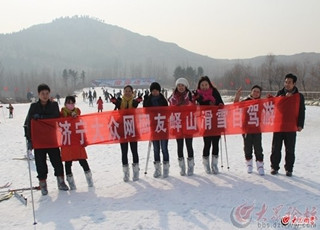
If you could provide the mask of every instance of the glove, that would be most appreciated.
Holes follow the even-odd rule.
[[[34,114],[33,117],[33,119],[38,120],[38,119],[42,119],[42,115],[38,114]]]
[[[146,90],[145,92],[144,99],[145,101],[147,99],[149,95],[149,91]]]
[[[138,93],[138,98],[137,96],[136,100],[139,104],[142,100],[143,102],[143,97],[142,99],[143,93]]]
[[[194,103],[200,96],[197,91],[198,90],[193,90],[192,93],[193,93],[192,100]]]
[[[117,100],[115,96],[116,95],[114,95],[110,97],[110,102],[113,102],[111,103],[116,104]]]
[[[32,150],[33,149],[32,142],[33,141],[29,140],[27,142],[27,148],[28,150]]]

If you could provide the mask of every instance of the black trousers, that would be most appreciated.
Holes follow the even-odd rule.
[[[210,150],[212,144],[212,155],[218,156],[219,154],[219,141],[221,137],[222,136],[206,136],[208,137],[203,137],[204,143],[203,156],[206,157],[210,155]]]
[[[282,145],[284,142],[285,148],[285,166],[284,166],[286,171],[292,172],[295,160],[295,152],[296,136],[296,132],[278,132],[273,134],[272,146],[272,150],[270,158],[271,163],[271,167],[276,170],[280,169],[279,165],[281,160],[281,153]]]
[[[177,139],[177,148],[178,158],[183,158],[184,156],[183,151],[184,143],[184,139],[185,141],[187,149],[188,157],[189,158],[193,158],[194,156],[193,145],[192,147],[193,138],[187,138],[183,139]]]
[[[253,148],[256,159],[256,161],[263,161],[264,155],[263,157],[262,138],[261,132],[257,134],[245,134],[243,135],[244,145],[244,151],[246,160],[251,160],[253,156]]]
[[[120,144],[121,148],[122,156],[122,163],[123,165],[127,165],[128,163],[128,147],[129,143],[128,142],[126,143],[122,143]],[[132,153],[133,159],[133,163],[139,163],[139,160],[137,146],[137,142],[130,142],[130,148]]]
[[[64,175],[63,170],[63,165],[61,159],[60,153],[60,149],[58,148],[50,148],[48,149],[34,149],[35,159],[36,168],[38,176],[37,176],[39,180],[42,180],[47,179],[48,170],[47,161],[47,153],[48,155],[51,163],[54,169],[54,175],[57,176],[62,176]]]
[[[65,164],[65,169],[66,175],[68,175],[72,174],[72,162],[74,161],[66,161]],[[86,159],[81,159],[79,160],[78,160],[80,165],[81,165],[84,171],[85,172],[90,170],[88,163]]]

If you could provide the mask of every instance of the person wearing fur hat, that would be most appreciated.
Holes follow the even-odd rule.
[[[192,101],[192,94],[188,88],[189,88],[189,84],[186,78],[178,78],[176,81],[176,87],[174,91],[168,100],[171,106],[185,106],[193,104]],[[187,162],[188,166],[187,175],[189,176],[193,175],[194,167],[194,153],[192,144],[193,138],[191,137],[192,138],[187,138],[177,139],[177,147],[178,159],[180,170],[180,175],[185,177],[186,173],[186,169],[184,155],[183,153],[184,139],[186,144],[188,155]]]
[[[219,174],[218,164],[219,146],[219,141],[221,137],[220,135],[218,136],[209,136],[203,137],[204,142],[203,157],[203,163],[206,174]],[[207,76],[202,76],[199,80],[197,90],[194,92],[196,101],[200,105],[213,105],[215,106],[224,104],[220,94],[216,87],[213,86],[210,80]],[[210,149],[212,145],[212,152],[211,169],[210,166]]]
[[[244,150],[247,168],[247,173],[252,173],[253,167],[252,152],[254,148],[254,152],[256,159],[256,165],[259,175],[264,175],[264,165],[263,160],[264,158],[262,144],[262,137],[261,133],[254,133],[250,134],[243,134],[244,146]],[[256,100],[261,98],[262,87],[258,86],[259,85],[254,85],[251,89],[250,95],[242,101],[252,100]],[[241,91],[242,93],[242,88],[240,87],[236,93],[234,101],[235,103],[240,101]]]
[[[163,158],[163,176],[164,178],[168,177],[169,173],[169,166],[170,168],[169,161],[168,140],[169,139],[164,139],[162,140],[158,140],[152,141],[153,143],[154,155],[154,161],[155,171],[153,175],[155,178],[159,178],[162,174],[161,170],[160,147],[162,152]],[[161,92],[161,87],[159,83],[155,82],[153,82],[150,86],[150,95],[145,95],[143,105],[143,107],[167,106],[168,106],[168,103],[164,96]]]

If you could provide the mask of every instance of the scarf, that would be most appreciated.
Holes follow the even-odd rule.
[[[120,109],[126,109],[133,108],[132,104],[133,100],[133,96],[127,97],[124,95],[123,97],[122,95],[121,106],[120,104]]]
[[[175,91],[171,98],[168,100],[170,100],[170,104],[173,105],[188,105],[190,101],[188,95],[188,91],[185,91],[181,93],[179,91]]]
[[[197,91],[200,96],[202,96],[204,102],[205,101],[210,101],[210,104],[215,104],[215,100],[216,101],[212,94],[213,94],[213,90],[214,89],[210,88],[207,90],[202,90],[198,89]]]
[[[73,110],[69,110],[68,108],[64,107],[61,109],[61,115],[64,117],[72,116],[72,113],[77,113],[75,114],[80,115],[80,113],[79,109],[75,107]]]

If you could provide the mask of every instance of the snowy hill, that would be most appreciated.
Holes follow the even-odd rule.
[[[48,195],[43,197],[39,191],[33,191],[37,225],[33,225],[33,216],[30,191],[24,191],[23,195],[29,200],[26,208],[16,197],[0,202],[1,229],[135,229],[238,229],[237,226],[247,229],[296,229],[293,225],[282,226],[280,219],[289,213],[293,217],[316,218],[315,223],[318,224],[318,213],[320,206],[320,184],[319,179],[320,173],[318,164],[320,160],[319,135],[320,120],[319,119],[320,107],[307,106],[305,130],[297,134],[296,159],[293,177],[286,177],[283,167],[284,156],[281,163],[280,175],[274,176],[270,175],[270,156],[272,133],[263,133],[263,143],[266,176],[259,176],[254,166],[254,173],[247,174],[244,161],[243,142],[241,135],[226,136],[228,165],[223,141],[223,166],[219,175],[206,175],[202,165],[202,154],[203,142],[202,138],[195,138],[193,142],[195,153],[195,176],[180,176],[177,158],[176,140],[169,140],[170,166],[170,176],[166,179],[153,179],[153,157],[151,153],[147,174],[144,176],[148,142],[138,142],[140,161],[140,181],[123,183],[120,144],[87,146],[88,162],[92,171],[95,187],[88,189],[83,170],[77,162],[72,163],[77,191],[58,191],[52,167],[48,160]],[[1,150],[0,186],[8,182],[12,182],[11,188],[29,187],[28,163],[23,160],[12,160],[16,157],[21,157],[26,153],[24,134],[22,126],[30,104],[14,104],[14,119],[8,119],[7,111],[4,107],[0,119]],[[79,93],[77,104],[83,114],[96,112],[97,108],[88,106]],[[38,185],[34,161],[31,163],[32,185]],[[319,226],[300,226],[299,229],[319,229]],[[104,103],[104,110],[112,110],[114,105]],[[97,89],[98,96],[102,96],[100,89]],[[129,162],[133,161],[129,152]]]

